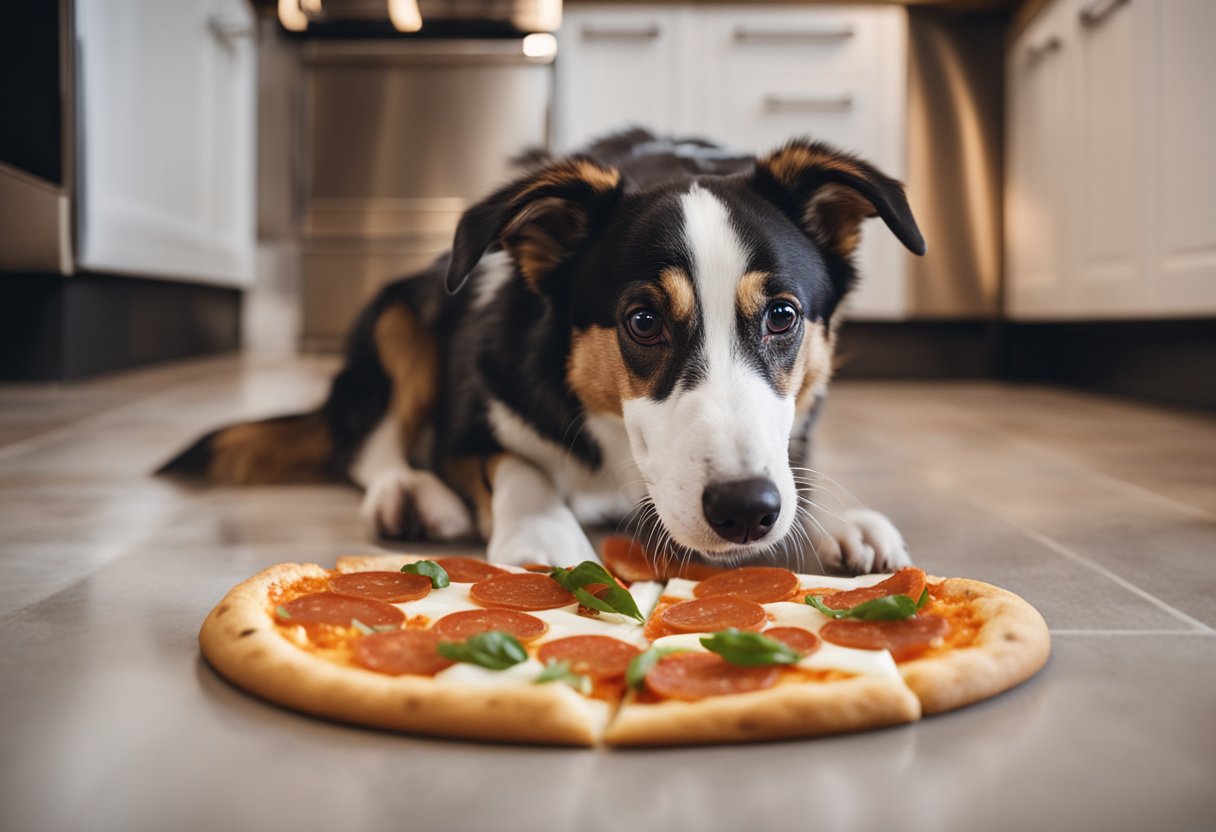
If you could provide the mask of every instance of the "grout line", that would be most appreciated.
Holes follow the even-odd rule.
[[[1209,634],[1216,634],[1216,630],[1158,598],[1107,568],[1085,556],[1074,551],[1041,533],[1029,528],[1018,522],[1003,516],[983,506],[978,506],[982,510],[1012,526],[1044,546],[1067,558],[1090,568],[1120,586],[1154,605],[1192,627],[1194,631]]]
[[[1108,579],[1192,627],[1195,633],[1216,634],[1216,630],[1174,607],[1093,560],[1074,551],[1041,533],[1001,513],[976,499],[964,489],[959,497],[980,511],[1010,526],[1058,554],[1094,570]],[[879,435],[878,442],[886,444],[903,457],[911,459],[897,444]],[[956,492],[960,490],[952,485],[951,490]],[[873,430],[867,431],[873,437]]]
[[[1205,631],[1195,629],[1175,630],[1166,629],[1146,630],[1092,630],[1070,629],[1051,629],[1051,636],[1173,636],[1190,636],[1209,637],[1216,635],[1216,631],[1209,630]]]
[[[80,431],[101,425],[164,398],[171,398],[187,388],[209,377],[232,373],[231,366],[209,366],[200,368],[195,372],[177,379],[167,387],[163,386],[151,393],[131,400],[118,406],[85,416],[79,419],[8,445],[0,446],[0,462],[31,450],[35,450]]]
[[[973,416],[962,406],[944,401],[944,406],[953,411],[963,426],[986,433],[1007,443],[1034,457],[1071,468],[1090,478],[1122,492],[1128,496],[1135,497],[1158,506],[1196,519],[1207,520],[1216,519],[1216,514],[1202,508],[1157,492],[1132,482],[1090,467],[1078,460],[1056,454],[1032,440],[1023,438],[1013,433],[968,417]]]

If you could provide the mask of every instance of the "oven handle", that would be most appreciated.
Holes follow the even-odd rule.
[[[503,64],[516,65],[553,63],[556,54],[529,56],[524,54],[522,37],[518,39],[488,39],[385,41],[325,41],[319,40],[306,42],[303,52],[305,63],[310,65],[327,64],[390,63],[425,64]]]

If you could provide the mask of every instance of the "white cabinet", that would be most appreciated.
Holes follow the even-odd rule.
[[[1145,305],[1153,313],[1180,315],[1216,312],[1216,43],[1216,4],[1209,0],[1162,0],[1156,4],[1157,16],[1152,47],[1156,69],[1150,88],[1148,122],[1154,132],[1144,162],[1152,186],[1149,203],[1156,218],[1149,240],[1149,267],[1151,275]]]
[[[791,6],[581,5],[566,6],[557,61],[556,143],[560,151],[572,150],[599,134],[634,124],[660,131],[697,135],[757,153],[768,152],[793,137],[810,135],[865,157],[892,176],[903,178],[906,165],[906,13],[900,8],[852,6]],[[906,312],[906,251],[877,221],[869,223],[857,256],[862,283],[849,300],[849,314],[856,318],[899,318]]]
[[[255,246],[254,195],[254,120],[255,62],[252,14],[246,0],[199,0],[190,3],[159,0],[78,0],[75,5],[78,59],[80,213],[78,218],[79,266],[88,270],[243,285],[252,277]]]
[[[1199,0],[1057,0],[1015,42],[1008,57],[1008,134],[1006,200],[1006,297],[1009,316],[1022,320],[1126,318],[1209,314],[1216,310],[1216,167],[1211,148],[1216,146],[1216,103],[1210,78],[1216,78],[1216,58],[1206,40],[1216,27],[1213,4]]]
[[[559,37],[556,82],[555,144],[563,151],[576,148],[601,135],[627,126],[640,125],[664,132],[684,129],[684,120],[676,110],[686,103],[680,100],[678,27],[681,15],[677,9],[657,5],[595,8],[576,6],[566,8]]]

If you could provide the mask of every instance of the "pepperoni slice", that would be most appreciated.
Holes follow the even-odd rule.
[[[703,598],[680,602],[663,610],[659,617],[666,628],[677,633],[711,632],[732,627],[743,630],[759,630],[767,621],[764,609],[757,603],[731,595],[716,595]]]
[[[338,593],[376,599],[390,603],[401,603],[421,599],[431,592],[432,584],[427,576],[398,572],[372,571],[345,574],[332,577],[328,583],[331,590]]]
[[[822,603],[830,609],[847,609],[864,602],[887,596],[901,594],[918,601],[925,588],[926,578],[924,571],[915,567],[905,567],[884,581],[874,586],[830,594],[823,598]]]
[[[804,656],[809,655],[820,647],[820,639],[816,634],[808,630],[797,627],[774,627],[762,632],[763,635],[778,641]]]
[[[481,560],[467,557],[440,557],[433,560],[446,571],[451,582],[464,583],[473,583],[503,574],[507,574],[505,570]]]
[[[820,635],[824,640],[841,646],[862,649],[888,649],[897,662],[914,658],[947,634],[950,626],[944,617],[929,614],[898,621],[861,621],[845,619],[830,621],[820,629]]]
[[[538,653],[538,659],[545,664],[551,660],[570,662],[572,672],[589,676],[594,682],[623,677],[630,662],[641,652],[639,648],[615,638],[604,636],[590,635],[562,638],[543,644]]]
[[[799,578],[791,570],[775,567],[743,567],[711,577],[698,583],[694,590],[694,595],[699,598],[717,595],[733,595],[761,604],[788,600],[796,594],[800,586]]]
[[[715,653],[689,653],[672,654],[663,658],[646,675],[646,684],[651,692],[668,699],[697,700],[708,697],[758,691],[772,686],[778,681],[779,671],[775,666],[746,667],[731,664]]]
[[[399,609],[379,600],[330,592],[320,592],[299,597],[282,605],[290,617],[284,618],[276,615],[276,619],[282,624],[326,624],[349,627],[355,618],[367,626],[403,625],[406,615]]]
[[[436,650],[441,638],[432,630],[403,630],[374,634],[358,639],[353,645],[353,659],[360,665],[370,670],[390,675],[410,675],[431,676],[455,663],[440,655]]]
[[[531,573],[508,573],[475,583],[470,590],[470,596],[473,601],[483,606],[528,611],[550,609],[575,603],[575,597],[547,575]]]
[[[505,632],[522,641],[530,641],[545,633],[548,629],[546,622],[534,616],[512,610],[498,609],[486,609],[455,612],[441,618],[434,626],[434,631],[445,641],[462,641],[481,633],[495,630]]]
[[[660,580],[676,577],[692,580],[701,580],[723,572],[723,568],[699,563],[689,563],[660,554],[650,554],[640,542],[625,536],[612,536],[603,540],[602,557],[605,567],[618,578],[630,582]]]

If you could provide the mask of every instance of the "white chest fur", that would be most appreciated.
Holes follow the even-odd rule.
[[[646,493],[645,484],[634,462],[623,420],[612,414],[593,414],[588,416],[581,431],[595,441],[602,453],[602,464],[598,471],[593,471],[557,444],[542,437],[505,405],[493,399],[489,408],[490,422],[499,443],[509,451],[529,461],[547,474],[579,520],[585,523],[610,522],[621,519]]]

